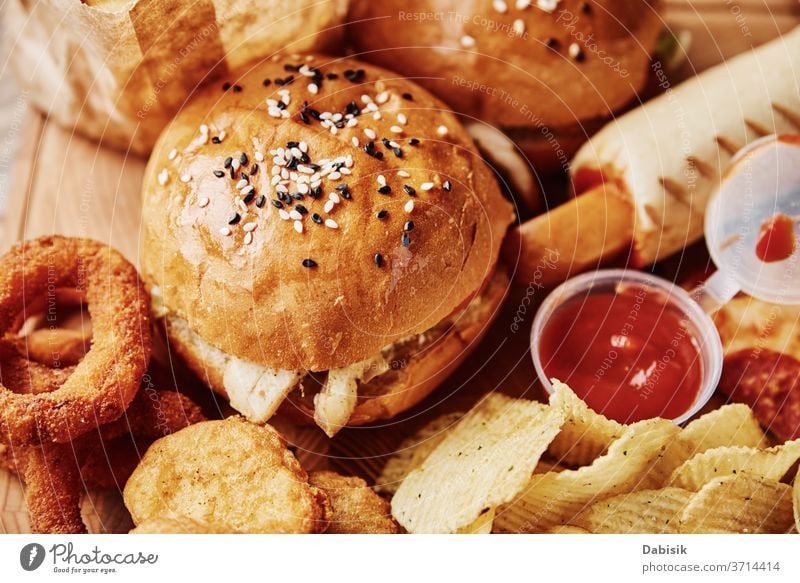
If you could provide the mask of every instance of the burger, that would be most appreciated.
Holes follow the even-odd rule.
[[[350,5],[347,37],[357,55],[376,64],[386,66],[414,79],[446,101],[455,111],[476,123],[477,132],[491,140],[487,126],[501,130],[519,146],[539,171],[564,170],[575,150],[611,116],[637,102],[637,97],[647,83],[651,59],[663,27],[660,0],[514,0],[474,1],[422,0],[412,4],[399,0],[353,0]]]
[[[142,271],[171,351],[250,420],[262,424],[278,412],[317,424],[330,436],[346,425],[358,425],[395,416],[423,399],[469,354],[495,314],[507,288],[507,275],[497,264],[501,241],[514,213],[457,117],[439,100],[414,83],[386,70],[351,59],[309,55],[277,55],[194,95],[161,134],[148,163],[143,188]]]

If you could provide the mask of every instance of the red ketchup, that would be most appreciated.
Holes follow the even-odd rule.
[[[626,423],[657,417],[672,419],[679,417],[692,407],[701,389],[703,371],[700,351],[697,340],[687,327],[685,316],[669,302],[663,293],[641,286],[632,285],[616,292],[611,290],[593,291],[569,300],[557,308],[545,325],[539,343],[540,358],[547,378],[556,378],[566,383],[593,409],[615,420]]]
[[[794,219],[782,213],[778,213],[764,222],[761,226],[758,236],[755,249],[756,256],[762,261],[768,263],[782,261],[789,258],[794,252],[796,247],[796,241],[794,231]]]

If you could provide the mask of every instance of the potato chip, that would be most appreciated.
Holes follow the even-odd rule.
[[[398,522],[412,533],[451,533],[471,524],[487,509],[512,500],[527,484],[539,459],[559,430],[563,421],[563,413],[558,409],[536,402],[510,398],[499,394],[491,394],[461,419],[423,463],[409,474],[400,486],[392,501],[392,512]]]
[[[549,472],[558,472],[566,470],[568,468],[556,462],[548,457],[542,457],[539,461],[535,469],[534,470],[534,474],[541,474]]]
[[[672,423],[662,419],[651,419],[628,426],[619,438],[612,443],[606,454],[598,458],[590,465],[578,469],[534,475],[522,492],[513,502],[498,509],[494,524],[494,532],[542,532],[558,524],[569,524],[578,513],[593,502],[642,488],[642,479],[670,441],[678,434],[679,428]]]
[[[688,459],[709,449],[734,446],[761,448],[768,440],[749,407],[739,404],[730,404],[708,413],[688,423],[679,434],[677,439],[672,442],[648,475],[648,481],[654,488],[667,485],[670,477],[676,469]]]
[[[745,473],[759,477],[779,481],[784,477],[800,458],[800,439],[768,449],[759,449],[747,447],[721,447],[708,450],[692,457],[676,469],[669,481],[672,486],[696,491],[711,480],[722,476]]]
[[[332,515],[326,520],[327,526],[324,532],[332,534],[396,534],[399,528],[391,516],[389,504],[371,489],[363,479],[356,477],[346,477],[330,471],[319,471],[310,474],[308,483],[326,492],[332,508]]]
[[[445,437],[448,431],[464,416],[464,412],[456,412],[443,415],[429,422],[416,433],[403,441],[399,446],[396,453],[389,459],[376,480],[375,491],[385,494],[394,495],[401,483],[410,472],[420,466]]]
[[[681,514],[680,520],[682,533],[784,533],[792,526],[792,488],[786,484],[745,474],[736,474],[712,480],[693,496]]]
[[[612,442],[622,434],[624,426],[593,411],[565,384],[553,378],[554,391],[550,398],[550,405],[563,411],[565,420],[561,431],[548,448],[548,454],[559,463],[570,466],[583,466],[588,465],[605,452]]]
[[[456,532],[458,534],[490,534],[492,530],[493,522],[495,515],[495,509],[491,508],[482,513],[474,522],[466,527],[459,528]]]
[[[794,480],[793,497],[793,509],[794,513],[795,527],[796,531],[800,532],[800,470],[796,475]]]
[[[544,534],[592,534],[591,532],[583,528],[577,526],[571,525],[558,525],[550,528],[545,531],[544,530]]]
[[[201,523],[220,525],[244,533],[295,533],[322,532],[330,512],[330,506],[325,492],[308,484],[308,478],[278,432],[268,425],[260,426],[248,422],[239,416],[222,420],[197,423],[155,442],[149,449],[125,486],[124,501],[136,525],[152,517],[178,514]]]
[[[597,502],[581,512],[573,519],[572,524],[594,533],[603,534],[623,534],[627,533],[650,534],[678,534],[680,525],[679,521],[680,513],[692,497],[692,492],[679,488],[665,488],[657,490],[644,490],[623,494]]]

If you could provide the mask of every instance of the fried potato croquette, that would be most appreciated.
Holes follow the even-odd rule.
[[[196,521],[220,525],[245,533],[316,533],[324,531],[331,517],[331,508],[326,492],[309,484],[308,477],[277,431],[271,427],[254,425],[239,417],[232,417],[225,420],[199,423],[154,442],[125,486],[124,501],[136,526],[153,517],[176,513]]]
[[[389,503],[373,491],[362,478],[348,477],[329,471],[320,471],[309,474],[310,484],[324,491],[328,496],[332,509],[332,515],[327,521],[326,532],[330,534],[397,534],[398,526],[392,517]]]

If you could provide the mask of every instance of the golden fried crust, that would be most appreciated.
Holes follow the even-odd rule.
[[[46,329],[47,328],[33,331],[23,338],[27,351],[28,358],[32,361],[46,366],[61,368],[76,365],[83,359],[91,344],[91,339],[85,336],[82,331],[62,328]]]
[[[387,71],[351,59],[316,56],[310,60],[280,56],[234,76],[243,90],[223,92],[217,84],[200,92],[163,133],[150,158],[143,186],[143,274],[150,286],[159,286],[166,309],[187,321],[190,328],[228,354],[277,369],[324,371],[361,361],[397,339],[433,327],[471,296],[493,271],[505,230],[512,218],[511,206],[504,200],[491,170],[484,164],[471,139],[443,104],[412,82]],[[300,216],[303,233],[295,232],[295,220],[282,220],[275,205],[277,186],[272,184],[273,150],[291,142],[306,142],[310,164],[352,155],[353,165],[338,179],[332,172],[321,178],[319,199],[304,194],[302,204],[309,213]],[[366,108],[362,95],[373,101],[382,117],[366,111],[354,118],[358,125],[330,132],[310,113],[301,113],[304,101],[316,112],[346,113],[348,106]],[[234,211],[243,214],[235,199],[246,195],[236,188],[243,169],[250,176],[257,151],[265,155],[256,174],[247,178],[257,194],[266,196],[263,208],[256,207],[257,198],[248,203],[246,215],[229,226]],[[338,77],[323,80],[317,95],[308,90],[311,79],[295,71],[295,82],[278,88],[273,80],[287,78],[286,66],[309,64]],[[284,101],[279,90],[289,91],[288,119],[270,116],[266,98]],[[351,194],[328,213],[323,209],[331,193],[346,183]],[[227,156],[239,160],[244,152],[248,161],[232,181],[225,163]],[[312,221],[313,213],[335,221],[336,229]],[[414,221],[407,248],[402,242],[407,220]],[[399,158],[380,139],[397,141]],[[347,79],[344,72],[363,70],[363,78]],[[371,140],[381,160],[363,150]],[[392,192],[379,193],[381,175]],[[415,198],[405,193],[404,184],[416,189]],[[315,260],[317,267],[303,267],[304,259]],[[205,140],[199,128],[203,123],[210,129]],[[383,266],[375,265],[375,253],[382,254]],[[375,216],[383,208],[389,212],[382,221]],[[403,210],[409,201],[415,202],[411,214]],[[297,210],[296,201],[282,210]],[[224,132],[222,143],[212,142]],[[422,141],[410,146],[410,137]]]
[[[645,85],[650,62],[663,21],[659,13],[663,5],[662,0],[599,0],[589,3],[578,0],[561,0],[550,15],[537,7],[535,2],[523,10],[516,9],[514,0],[507,0],[507,11],[500,13],[486,0],[424,0],[415,2],[412,9],[405,0],[354,0],[350,5],[348,37],[363,58],[413,78],[446,101],[455,111],[500,127],[557,129],[597,118],[606,118],[633,100]],[[574,43],[580,47],[584,58],[580,60],[570,55],[570,46]],[[525,25],[519,34],[514,28],[516,20]],[[413,18],[414,15],[438,15],[438,18]],[[588,13],[581,10],[584,3],[589,5]],[[552,48],[547,44],[551,38],[556,44]]]
[[[309,474],[309,483],[325,491],[329,498],[333,512],[327,523],[326,533],[333,534],[397,534],[398,526],[392,517],[390,504],[370,489],[365,481],[357,477],[346,477],[330,471],[320,471]]]
[[[151,344],[149,317],[149,298],[134,267],[116,250],[93,240],[53,236],[17,244],[0,261],[0,335],[5,335],[26,306],[26,300],[44,295],[51,288],[75,288],[85,295],[93,326],[92,347],[67,380],[56,391],[40,394],[17,394],[0,385],[0,432],[19,446],[53,441],[66,443],[99,425],[119,418],[133,399],[149,363]]]
[[[243,533],[305,533],[322,532],[331,514],[326,493],[308,484],[308,476],[288,449],[279,433],[270,426],[256,426],[236,416],[222,421],[208,421],[196,424],[157,441],[151,446],[127,483],[124,492],[125,504],[137,526],[150,518],[167,514],[179,514],[200,522],[222,525]]]
[[[80,498],[84,488],[75,459],[81,453],[74,450],[72,444],[48,444],[43,446],[30,448],[26,456],[25,477],[26,486],[25,498],[30,518],[31,528],[34,533],[49,534],[77,534],[86,533],[86,528],[82,520],[80,510]]]
[[[130,534],[231,534],[236,532],[228,527],[201,522],[182,516],[176,516],[172,517],[157,517],[149,519],[130,531]]]

